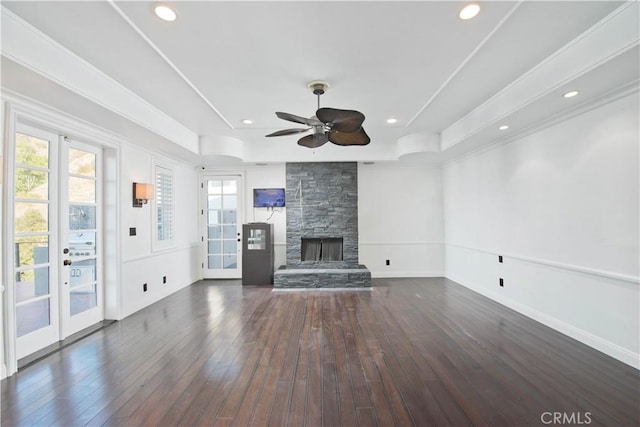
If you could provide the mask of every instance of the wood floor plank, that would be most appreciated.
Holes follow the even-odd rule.
[[[239,281],[200,281],[26,368],[1,382],[1,426],[43,425],[166,426],[312,426],[539,425],[544,411],[584,415],[589,412],[593,425],[640,425],[638,406],[640,375],[636,370],[475,293],[445,278],[375,279],[373,291],[303,291],[273,292],[269,287],[242,287]]]
[[[294,332],[295,328],[290,327],[299,317],[302,305],[298,304],[292,308],[287,306],[283,310],[283,323],[280,329],[281,334],[278,337],[268,368],[268,373],[250,424],[260,426],[267,425],[272,416],[274,404],[277,401],[279,411],[284,406],[288,409],[289,395],[289,388],[280,388],[281,384],[290,384],[286,382],[279,383],[289,347],[293,347],[292,340],[295,340],[295,346],[297,349],[297,337]],[[277,400],[278,393],[287,392],[286,397]],[[280,297],[279,302],[285,301]],[[278,417],[277,413],[274,418]]]
[[[309,362],[308,381],[305,416],[305,423],[309,425],[322,425],[323,401],[323,395],[322,391],[323,385],[323,370],[322,355],[323,347],[322,308],[323,296],[318,296],[313,300],[312,311],[312,325],[310,333]]]
[[[336,314],[335,316],[338,320],[333,324],[332,333],[334,343],[333,347],[335,351],[335,361],[338,395],[340,407],[340,425],[357,425],[357,415],[351,378],[343,326],[344,322],[340,303],[336,300]]]
[[[362,427],[368,427],[381,425],[377,421],[374,408],[370,407],[362,407],[357,409],[358,419],[358,425]]]

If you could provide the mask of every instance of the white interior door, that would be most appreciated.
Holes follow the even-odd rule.
[[[241,234],[242,182],[240,176],[203,176],[201,185],[202,205],[201,215],[203,226],[202,236],[203,246],[203,264],[204,278],[241,278]]]
[[[13,284],[13,298],[15,317],[16,355],[19,359],[56,342],[86,327],[104,319],[101,271],[102,266],[100,249],[101,235],[101,151],[90,146],[62,139],[54,133],[22,124],[17,124],[14,152],[15,169],[14,180]]]

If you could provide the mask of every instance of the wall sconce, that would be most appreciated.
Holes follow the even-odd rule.
[[[152,184],[137,183],[133,182],[133,207],[141,207],[148,202],[149,199],[153,198],[154,192],[154,188]]]

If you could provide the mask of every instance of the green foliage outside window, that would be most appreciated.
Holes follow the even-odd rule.
[[[48,148],[48,142],[22,134],[17,134],[16,145],[16,163],[26,165],[44,168],[48,168],[49,157]],[[19,197],[29,197],[29,193],[33,192],[39,186],[45,183],[48,178],[48,173],[24,168],[16,167],[16,180],[15,184],[16,194]]]

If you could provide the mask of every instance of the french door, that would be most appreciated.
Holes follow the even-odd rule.
[[[202,176],[201,189],[201,213],[203,228],[202,232],[203,274],[204,278],[241,278],[241,215],[242,209],[241,176]]]
[[[101,150],[91,146],[77,142],[65,143],[61,153],[61,192],[60,243],[62,260],[61,264],[60,281],[62,285],[62,294],[60,310],[62,314],[62,332],[64,338],[104,319],[102,283],[101,277],[102,265],[98,244],[102,241],[100,234],[101,211],[99,202],[101,198]]]
[[[56,342],[103,319],[100,242],[101,155],[100,149],[62,138],[54,133],[19,123],[16,130],[14,150],[15,171],[14,178],[13,287],[14,293],[16,353],[18,359]]]

